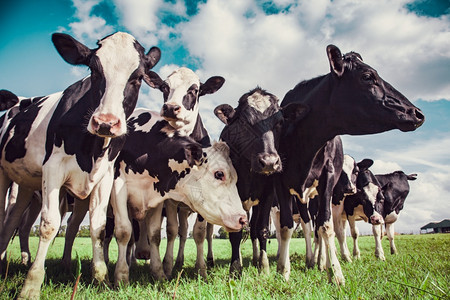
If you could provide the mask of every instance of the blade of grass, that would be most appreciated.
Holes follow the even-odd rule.
[[[388,281],[393,283],[401,285],[415,289],[429,294],[435,297],[437,297],[443,299],[444,297],[437,295],[429,291],[416,287],[412,285],[407,284],[398,282],[391,280],[388,279]]]

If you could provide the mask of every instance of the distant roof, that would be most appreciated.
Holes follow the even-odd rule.
[[[421,230],[425,229],[436,228],[450,227],[450,219],[446,219],[439,222],[431,222],[424,226],[420,228]]]

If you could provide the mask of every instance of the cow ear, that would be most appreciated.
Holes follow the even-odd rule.
[[[191,167],[195,165],[199,165],[201,163],[203,156],[203,150],[200,144],[196,143],[190,143],[185,146],[185,157],[188,162],[189,166]]]
[[[410,180],[416,180],[418,175],[416,174],[409,174],[411,175],[407,175],[407,179]]]
[[[161,57],[161,50],[157,47],[152,47],[148,52],[146,55],[147,63],[147,67],[148,69],[152,69],[159,61]]]
[[[357,163],[358,166],[360,170],[361,171],[365,170],[372,166],[374,162],[372,161],[374,160],[368,159],[363,159],[361,162]]]
[[[218,106],[214,109],[214,113],[224,124],[228,125],[230,120],[234,117],[235,113],[235,111],[233,107],[227,104],[223,104]]]
[[[89,58],[92,50],[87,47],[73,38],[69,35],[61,33],[54,33],[52,36],[52,41],[56,49],[63,59],[70,64],[75,65],[89,65]]]
[[[17,96],[11,92],[7,90],[0,90],[0,111],[3,111],[8,109],[12,107],[19,102],[19,100]]]
[[[290,122],[294,122],[298,121],[302,119],[309,113],[310,109],[308,105],[297,103],[291,103],[281,109],[284,117],[286,121]]]
[[[162,90],[162,87],[167,84],[162,80],[158,74],[152,71],[148,70],[144,76],[144,80],[149,86],[153,88]]]
[[[328,45],[326,50],[330,65],[330,68],[331,72],[335,73],[338,77],[342,76],[344,72],[344,63],[341,52],[338,47],[337,47],[333,45]]]
[[[221,88],[225,81],[226,80],[222,77],[218,76],[214,76],[210,78],[204,83],[201,83],[200,86],[199,96],[202,96],[208,94],[212,94],[214,93]]]

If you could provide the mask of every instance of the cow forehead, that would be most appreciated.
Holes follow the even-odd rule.
[[[354,159],[347,155],[344,155],[343,168],[343,170],[347,176],[351,176],[352,172],[353,174],[354,164]]]
[[[373,205],[376,201],[376,197],[378,193],[378,186],[372,183],[370,183],[363,188],[363,189],[368,198]]]
[[[259,92],[260,91],[255,91],[255,92],[247,97],[247,101],[249,106],[257,110],[262,113],[264,113],[272,104],[270,100],[270,95],[264,95]]]
[[[198,88],[200,85],[200,81],[198,75],[196,74],[190,69],[183,67],[182,67],[174,71],[171,75],[170,74],[166,80],[166,82],[172,90],[179,89],[183,89],[184,87],[184,92],[186,92],[189,87],[195,84],[196,84]]]
[[[130,76],[140,65],[140,56],[135,46],[136,41],[133,36],[122,32],[118,32],[106,38],[98,43],[100,47],[96,52],[96,55],[99,59],[101,63],[103,71],[107,81],[112,79],[125,78],[127,81]]]

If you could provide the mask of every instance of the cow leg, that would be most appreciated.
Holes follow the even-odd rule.
[[[135,243],[135,255],[137,259],[141,259],[147,261],[151,260],[150,259],[150,243],[147,231],[147,227],[148,227],[145,219],[138,221],[134,219],[132,220],[133,236],[138,238],[137,239]]]
[[[250,237],[252,244],[253,255],[252,258],[252,265],[256,267],[258,266],[260,255],[258,243],[257,224],[257,220],[259,212],[259,205],[258,205],[251,207],[252,211],[252,214],[250,220]]]
[[[355,217],[353,216],[347,216],[349,224],[351,235],[353,239],[353,257],[356,259],[360,259],[360,252],[358,242],[359,234],[359,230],[356,225]]]
[[[73,244],[76,236],[79,230],[79,227],[85,216],[89,210],[89,201],[85,200],[81,200],[74,197],[74,205],[72,213],[68,219],[66,232],[64,250],[62,260],[62,264],[66,271],[71,269],[71,257]]]
[[[206,220],[204,219],[199,215],[198,215],[195,222],[193,230],[194,241],[195,241],[197,249],[197,256],[195,266],[195,270],[198,270],[198,272],[203,278],[207,278],[206,267],[206,263],[204,259],[204,253],[203,249],[204,243],[206,236]]]
[[[60,189],[63,182],[64,175],[59,169],[59,164],[51,163],[49,160],[43,168],[42,187],[42,203],[40,229],[40,236],[38,248],[34,262],[29,270],[22,289],[19,298],[23,299],[30,298],[39,298],[41,285],[42,285],[45,275],[45,260],[51,241],[53,240],[57,233],[61,223],[61,216],[59,208],[59,201]],[[19,198],[20,196],[20,189],[19,191]]]
[[[115,235],[118,248],[118,256],[115,269],[114,282],[115,286],[119,286],[120,284],[129,282],[129,266],[127,263],[127,246],[132,233],[132,225],[128,215],[127,200],[127,186],[120,176],[114,182],[111,194],[110,202],[114,213],[114,219]]]
[[[106,220],[105,235],[104,246],[103,251],[104,249],[104,256],[105,262],[108,266],[109,260],[109,248],[112,238],[114,234],[114,227],[115,229],[114,222],[114,218],[109,216],[109,212]]]
[[[375,241],[375,256],[379,259],[384,261],[385,259],[384,252],[382,246],[381,239],[382,241],[382,225],[378,224],[380,225],[373,225],[372,228],[373,233]]]
[[[286,191],[286,190],[277,185],[277,194],[279,202],[280,208],[280,228],[281,226],[280,235],[281,239],[280,248],[280,254],[278,260],[277,267],[277,271],[284,277],[286,281],[289,280],[290,274],[290,262],[289,251],[290,241],[294,229],[293,224],[293,220],[292,211],[293,213],[291,196]]]
[[[108,281],[108,273],[106,264],[104,258],[103,243],[104,245],[106,223],[107,211],[108,205],[110,201],[110,197],[113,184],[113,176],[104,176],[102,180],[95,186],[91,193],[89,201],[90,234],[92,243],[93,253],[92,267],[93,273],[93,279],[99,282]]]
[[[5,219],[6,215],[6,198],[11,185],[11,181],[0,169],[0,233],[2,232]]]
[[[34,199],[37,197],[34,197],[35,193],[33,193],[33,198],[27,210],[24,218],[24,222],[22,224],[19,228],[19,235],[21,251],[22,260],[22,264],[27,266],[31,266],[31,257],[29,247],[29,238],[31,229],[39,214],[42,206],[41,199]]]
[[[214,224],[208,223],[207,222],[206,234],[206,238],[208,246],[207,259],[207,265],[209,268],[214,267],[214,257],[212,245],[213,240]]]
[[[242,238],[242,230],[238,232],[230,232],[229,235],[229,239],[231,244],[232,252],[230,267],[230,276],[240,276],[242,272],[242,260],[240,252],[240,245]]]
[[[159,249],[161,238],[161,228],[162,216],[163,202],[154,208],[151,208],[147,214],[146,220],[147,226],[147,232],[150,244],[150,272],[153,277],[157,280],[166,280],[167,278],[163,270]]]
[[[163,265],[164,273],[166,274],[167,278],[171,278],[173,266],[173,257],[175,238],[177,237],[178,229],[177,209],[177,205],[174,201],[170,200],[166,200],[164,205],[165,205],[167,224],[166,228],[167,238],[167,243],[166,252],[163,261]]]
[[[346,227],[347,221],[343,212],[343,207],[344,201],[341,201],[339,205],[332,205],[332,210],[334,227],[335,233],[339,243],[340,247],[341,256],[342,260],[347,262],[351,262],[350,252],[347,245],[346,238]]]
[[[33,191],[19,187],[16,201],[13,207],[9,211],[7,216],[5,220],[5,225],[1,234],[0,241],[0,250],[2,262],[2,270],[6,263],[6,251],[8,244],[16,229],[20,226],[23,219],[24,213],[29,205],[33,194]]]
[[[280,254],[280,245],[281,241],[280,232],[280,212],[278,207],[274,206],[271,209],[270,216],[274,225],[276,234],[277,243],[278,243],[277,258],[277,260]]]
[[[270,210],[273,202],[274,192],[274,188],[271,184],[269,189],[264,194],[264,198],[260,202],[258,210],[256,227],[257,227],[258,238],[260,246],[260,252],[259,267],[261,271],[266,274],[270,274],[270,269],[269,262],[267,254],[267,240],[269,237],[269,226]]]
[[[180,240],[179,241],[179,247],[177,257],[174,268],[177,270],[181,270],[183,266],[184,262],[184,250],[186,242],[186,240],[188,236],[188,218],[191,213],[191,210],[187,208],[180,208],[178,212],[179,231],[178,232]]]
[[[386,223],[386,233],[390,243],[391,254],[393,255],[397,254],[397,250],[395,246],[394,240],[395,232],[394,227],[394,223]]]
[[[308,206],[306,203],[302,203],[296,199],[296,203],[300,214],[300,222],[304,234],[305,244],[306,253],[305,262],[307,268],[313,268],[315,264],[315,260],[314,255],[312,248],[312,224],[309,212],[308,211]]]

